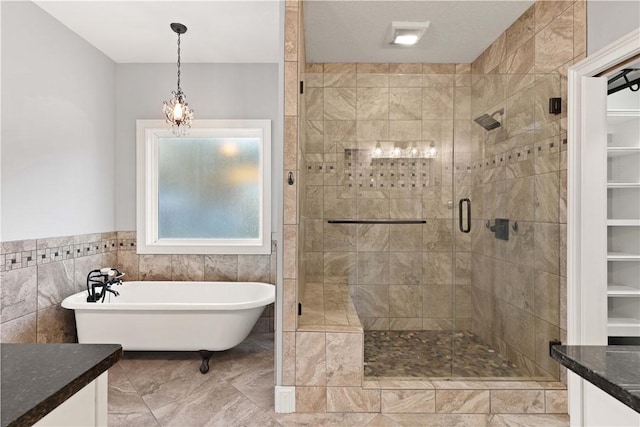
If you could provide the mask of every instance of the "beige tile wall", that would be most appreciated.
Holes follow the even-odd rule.
[[[586,4],[582,1],[537,2],[471,64],[304,64],[304,58],[299,58],[307,90],[300,103],[304,112],[300,165],[305,179],[299,207],[304,269],[300,284],[347,284],[366,328],[451,328],[454,312],[458,326],[468,326],[535,376],[560,376],[559,367],[547,357],[547,340],[566,336],[566,68],[584,57],[586,49]],[[438,149],[440,158],[424,168],[426,186],[435,186],[418,197],[381,190],[360,190],[359,184],[367,185],[366,176],[348,175],[348,151],[354,159],[379,144],[383,148],[432,140],[446,142]],[[327,225],[327,218],[390,218],[394,215],[411,217],[421,213],[430,221],[426,227]],[[471,196],[475,219],[471,235],[452,232],[445,201]],[[487,219],[505,217],[518,221],[518,231],[512,231],[509,242],[498,241],[484,226]],[[471,119],[504,107],[503,127],[490,133],[477,126]],[[546,111],[550,96],[563,98],[563,113],[556,117]],[[456,163],[451,172],[445,170],[453,154]],[[378,176],[372,184],[392,184]],[[455,138],[455,150],[445,147]],[[370,167],[379,174],[383,168]],[[451,239],[457,251],[453,255]]]
[[[283,251],[285,255],[285,264],[283,270],[283,332],[282,365],[282,386],[292,386],[297,384],[296,372],[297,360],[300,356],[297,352],[297,334],[298,294],[304,291],[304,281],[300,280],[306,267],[299,250],[304,244],[302,228],[299,219],[302,205],[300,189],[304,178],[299,172],[304,158],[301,154],[302,146],[299,142],[299,129],[300,115],[304,113],[305,108],[303,103],[299,102],[299,88],[300,74],[304,66],[304,42],[302,22],[302,0],[287,0],[285,4],[285,77],[284,93],[285,111],[284,119],[285,125],[284,156],[284,207],[285,205]],[[297,390],[296,401],[302,396],[320,406],[312,397],[320,395],[315,388]],[[287,181],[290,173],[294,180],[293,185],[289,185]]]
[[[459,166],[473,170],[472,198],[475,216],[472,235],[472,281],[473,331],[520,365],[526,367],[531,375],[560,377],[559,365],[548,357],[548,341],[552,339],[566,340],[566,221],[567,165],[566,153],[567,69],[586,55],[585,1],[541,1],[536,3],[472,63],[472,118],[504,108],[503,127],[488,132],[473,124],[471,138],[480,149]],[[510,241],[496,240],[484,224],[497,217],[518,221],[518,231],[510,229]],[[549,97],[562,97],[563,112],[559,115],[548,114]]]
[[[73,312],[62,308],[60,304],[64,298],[86,288],[86,276],[90,270],[107,265],[116,265],[117,248],[132,243],[117,239],[116,233],[96,233],[94,234],[5,242],[1,242],[0,261],[0,322],[1,332],[0,341],[4,343],[73,342],[77,339]]]
[[[452,150],[455,131],[468,129],[471,95],[470,66],[447,64],[344,64],[307,64],[304,72],[305,92],[302,103],[305,109],[303,154],[305,187],[303,196],[302,227],[306,286],[347,285],[365,329],[467,329],[471,328],[470,283],[470,239],[461,238],[454,258],[453,231],[453,212],[446,203],[453,198]],[[328,219],[427,219],[426,225],[384,225],[328,224]],[[374,158],[376,147],[388,153],[396,147],[405,151],[400,158]],[[413,147],[423,153],[432,146],[437,150],[436,158],[410,157],[409,152]]]

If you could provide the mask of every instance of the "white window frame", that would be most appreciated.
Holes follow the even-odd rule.
[[[252,239],[158,239],[158,144],[160,138],[176,138],[164,120],[137,120],[137,240],[137,252],[141,254],[271,254],[271,120],[194,120],[191,129],[186,138],[256,137],[260,139],[260,159],[259,163],[260,199],[259,238]]]

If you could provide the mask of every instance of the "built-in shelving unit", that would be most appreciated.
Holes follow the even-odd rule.
[[[607,269],[608,278],[607,295],[608,319],[608,336],[616,338],[640,337],[640,119],[640,110],[616,110],[609,110],[608,115],[607,174]]]

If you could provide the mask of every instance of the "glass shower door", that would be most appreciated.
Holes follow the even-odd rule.
[[[475,76],[471,89],[469,115],[456,120],[455,129],[454,179],[456,198],[470,197],[473,206],[471,232],[467,234],[457,230],[455,251],[456,321],[454,340],[454,376],[520,378],[533,376],[558,377],[557,364],[548,357],[548,341],[560,337],[560,289],[564,273],[561,256],[562,237],[566,232],[566,112],[550,113],[551,98],[561,98],[560,74],[553,73],[544,75],[524,74],[488,74]]]

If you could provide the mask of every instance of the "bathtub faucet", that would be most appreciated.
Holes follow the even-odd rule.
[[[110,289],[114,284],[118,285],[122,285],[122,278],[125,274],[114,268],[103,268],[90,271],[87,277],[87,290],[88,294],[87,298],[87,302],[97,302],[99,301],[104,302],[107,293],[110,293],[116,296],[120,295],[116,290]]]

